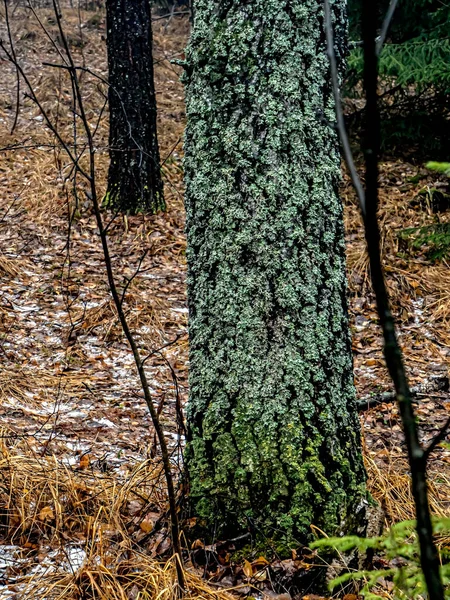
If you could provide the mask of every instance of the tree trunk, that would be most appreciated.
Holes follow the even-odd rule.
[[[196,0],[194,27],[186,61],[187,128],[185,150],[190,325],[190,391],[186,458],[190,479],[190,498],[194,514],[219,537],[236,534],[250,526],[268,536],[288,535],[306,541],[312,523],[330,534],[337,530],[356,531],[358,518],[364,520],[365,474],[361,453],[359,419],[356,411],[346,297],[345,254],[342,207],[338,194],[340,163],[337,135],[330,124],[335,118],[323,22],[323,5],[320,0]],[[346,31],[344,0],[333,1],[341,65]]]
[[[142,211],[155,212],[165,209],[157,135],[156,119],[157,115],[153,69],[151,11],[149,0],[107,0],[107,40],[109,73],[110,147],[110,164],[108,176],[108,190],[105,200],[106,206],[133,213]]]

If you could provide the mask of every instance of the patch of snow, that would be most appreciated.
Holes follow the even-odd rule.
[[[68,457],[63,457],[61,460],[62,463],[68,466],[72,466],[71,467],[79,464],[79,457],[77,456],[72,456]]]
[[[85,411],[77,410],[73,410],[63,416],[70,418],[83,418],[87,417],[87,413]]]
[[[87,556],[85,550],[77,546],[69,546],[64,549],[67,559],[63,564],[63,569],[71,572],[75,572],[79,570],[83,565],[85,561]]]
[[[115,428],[116,426],[113,422],[106,418],[102,418],[98,419],[95,419],[89,422],[90,427],[106,427]]]

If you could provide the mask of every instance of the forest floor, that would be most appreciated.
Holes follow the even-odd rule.
[[[176,585],[173,565],[162,567],[156,559],[171,549],[165,524],[166,499],[152,426],[137,379],[132,356],[118,323],[109,292],[101,249],[86,184],[79,175],[74,188],[68,158],[45,127],[40,111],[27,95],[22,81],[16,128],[10,133],[16,114],[16,69],[0,56],[0,347],[2,366],[0,373],[0,530],[0,598],[121,598],[172,597]],[[127,293],[126,312],[143,354],[153,353],[146,363],[153,393],[170,446],[174,468],[180,467],[183,441],[176,420],[176,404],[186,402],[188,357],[182,162],[182,141],[185,117],[180,69],[169,61],[182,56],[189,25],[185,18],[155,20],[155,64],[159,114],[159,135],[168,209],[164,215],[115,218],[108,232],[116,281],[121,283],[134,275],[144,252],[148,252]],[[437,221],[429,205],[416,202],[420,190],[445,187],[446,182],[419,165],[399,160],[385,160],[381,165],[381,217],[384,264],[411,383],[416,386],[447,375],[450,362],[450,268],[445,259],[431,263],[424,250],[408,251],[397,234],[405,228],[427,225]],[[10,18],[17,56],[38,96],[67,143],[83,147],[84,139],[77,118],[75,143],[70,81],[64,69],[43,67],[41,63],[60,63],[61,40],[51,11],[40,8],[36,15],[17,7]],[[370,289],[362,226],[351,186],[345,177],[342,189],[347,231],[351,321],[358,398],[392,389],[385,366],[373,295]],[[360,413],[370,490],[386,511],[387,524],[414,517],[399,414],[393,402]],[[100,12],[64,11],[64,27],[76,61],[106,78],[105,21]],[[107,119],[103,110],[106,87],[100,80],[84,72],[81,79],[89,122],[97,125],[96,154],[100,196],[104,191],[107,163]],[[227,596],[222,588],[238,585],[237,593],[256,595],[258,586],[267,591],[267,584],[241,565],[214,575],[216,588],[202,582],[202,570],[189,569],[191,597]],[[442,444],[429,462],[432,509],[439,516],[450,516],[450,451]],[[444,390],[419,395],[417,409],[424,443],[429,440],[450,414],[450,396]],[[3,20],[0,39],[8,39]],[[448,221],[449,213],[441,212],[440,221]]]

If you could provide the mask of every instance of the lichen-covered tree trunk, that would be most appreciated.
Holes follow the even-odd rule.
[[[108,175],[108,189],[104,203],[109,207],[133,213],[142,211],[155,212],[165,209],[156,124],[157,112],[154,82],[152,50],[152,32],[150,0],[107,0],[107,40],[109,75],[109,90],[110,134],[109,139],[110,165]]]
[[[195,514],[218,535],[231,535],[251,525],[266,535],[288,534],[306,540],[312,523],[330,533],[340,527],[353,531],[365,497],[365,474],[361,455],[359,422],[356,408],[347,312],[343,218],[338,192],[340,165],[337,136],[331,124],[335,119],[323,23],[322,0],[196,0],[194,27],[186,59],[187,132],[185,145],[190,351],[190,396],[188,410],[187,464],[190,477],[190,501]],[[340,45],[345,41],[345,0],[334,0],[333,9]]]

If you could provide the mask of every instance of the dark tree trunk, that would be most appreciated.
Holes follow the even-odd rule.
[[[108,176],[108,189],[105,201],[105,206],[133,213],[142,211],[155,212],[165,209],[157,135],[156,117],[157,113],[153,71],[151,10],[149,0],[107,0],[107,39],[109,74],[110,146],[110,164]]]
[[[196,0],[194,26],[186,63],[187,126],[185,152],[190,324],[190,392],[186,459],[190,478],[190,500],[195,515],[219,537],[238,533],[251,526],[268,537],[284,535],[307,541],[312,523],[329,533],[357,531],[365,517],[365,477],[360,444],[360,427],[356,407],[347,312],[343,214],[338,192],[340,159],[336,133],[330,124],[335,118],[323,23],[323,3],[319,0]],[[341,55],[345,41],[345,0],[333,1]]]

